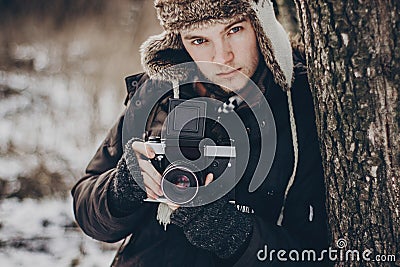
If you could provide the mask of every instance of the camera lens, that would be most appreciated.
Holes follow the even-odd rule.
[[[179,163],[180,164],[175,163],[168,166],[163,175],[161,183],[161,187],[165,197],[171,201],[177,204],[182,204],[186,203],[190,201],[197,195],[199,184],[198,179],[194,171],[185,164]]]
[[[189,187],[190,187],[190,180],[187,175],[182,174],[178,174],[173,177],[170,182],[176,185],[178,188],[185,189]]]

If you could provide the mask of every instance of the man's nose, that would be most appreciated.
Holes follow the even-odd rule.
[[[215,43],[214,60],[213,60],[215,63],[226,64],[232,61],[234,57],[234,54],[232,50],[231,46],[228,41],[224,40]]]

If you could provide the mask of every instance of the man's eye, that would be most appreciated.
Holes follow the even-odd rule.
[[[203,44],[205,41],[205,39],[199,39],[201,38],[197,39],[196,39],[192,41],[192,44],[197,45]]]
[[[239,32],[242,28],[241,26],[235,26],[237,27],[233,27],[232,30],[231,28],[229,32],[230,34]]]

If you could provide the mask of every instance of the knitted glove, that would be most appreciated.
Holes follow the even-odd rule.
[[[125,145],[125,152],[119,161],[115,170],[111,175],[111,181],[107,192],[110,211],[114,216],[121,217],[128,215],[134,211],[135,207],[143,202],[147,195],[145,191],[141,188],[144,188],[143,179],[139,165],[135,154],[132,148],[132,142],[142,140],[134,138]]]
[[[233,205],[228,202],[226,196],[214,202],[204,206],[192,207],[180,207],[171,215],[171,222],[176,225],[182,228],[189,242],[195,246],[214,252],[218,257],[226,259],[237,256],[235,254],[239,253],[248,242],[252,233],[253,221],[250,215],[242,213],[236,209]]]

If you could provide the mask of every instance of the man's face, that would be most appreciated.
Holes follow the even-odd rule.
[[[218,23],[197,29],[181,31],[181,36],[185,48],[194,61],[204,61],[216,63],[211,68],[208,63],[206,67],[199,64],[200,71],[213,83],[225,85],[225,90],[237,91],[244,87],[257,68],[260,56],[255,32],[249,20],[245,19],[226,24]]]

